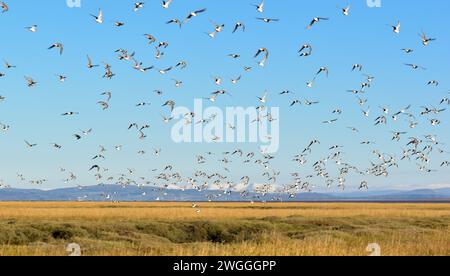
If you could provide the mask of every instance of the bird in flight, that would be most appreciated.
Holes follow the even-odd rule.
[[[138,12],[140,10],[144,8],[144,4],[146,3],[143,2],[137,2],[134,4],[134,8],[133,10],[134,12]]]
[[[26,28],[29,32],[36,33],[38,31],[38,27],[37,25],[33,25],[29,27],[25,27],[25,30]]]
[[[182,27],[182,23],[179,19],[175,18],[176,19],[172,19],[166,22],[166,24],[177,24],[180,28]]]
[[[79,113],[77,112],[67,112],[60,115],[63,116],[70,116],[79,115]]]
[[[343,15],[345,16],[349,16],[350,14],[350,10],[351,6],[350,5],[346,7],[341,9]]]
[[[244,32],[245,32],[245,28],[246,28],[244,24],[245,23],[243,23],[239,21],[237,22],[236,22],[235,26],[232,32],[233,33],[234,33],[240,29]]]
[[[313,18],[309,25],[308,24],[307,29],[311,29],[314,25],[322,21],[326,21],[330,19],[329,18],[321,17],[317,17]]]
[[[34,87],[37,83],[33,78],[25,76],[25,78],[27,82],[27,86],[31,88],[32,87]]]
[[[265,0],[261,0],[263,1],[259,4],[253,4],[254,7],[256,7],[257,12],[262,13],[264,12]]]
[[[409,48],[405,48],[401,49],[403,51],[407,54],[409,54],[413,52],[414,52],[414,50]]]
[[[61,43],[55,43],[51,45],[48,49],[50,50],[55,48],[59,49],[60,56],[61,54],[62,56],[64,49],[64,45]]]
[[[4,60],[4,65],[6,69],[16,68],[16,66],[15,65],[11,65],[8,61]]]
[[[427,69],[423,67],[415,64],[405,64],[405,65],[410,67],[415,70],[418,69],[425,70]]]
[[[7,3],[3,2],[0,2],[0,8],[2,9],[2,13],[8,12],[9,11],[9,7]]]
[[[164,9],[168,9],[170,5],[173,1],[174,0],[163,0],[162,2],[162,6]]]
[[[92,17],[96,19],[95,20],[98,24],[102,24],[103,22],[103,13],[102,9],[99,9],[98,15],[95,15],[91,14]]]
[[[258,64],[263,67],[265,64],[269,56],[269,50],[268,52],[267,48],[263,47],[261,48],[259,48],[257,52],[254,56],[254,58],[257,58],[260,54],[264,53],[264,57],[263,58]]]
[[[200,14],[205,12],[207,10],[205,9],[201,9],[190,13],[183,22],[183,24],[187,23],[188,22],[193,18],[198,16]]]
[[[280,19],[267,18],[256,18],[259,20],[265,22],[263,23],[267,23],[278,22],[279,20]]]
[[[30,143],[29,142],[25,140],[25,143],[27,147],[31,149],[32,148],[36,147],[37,145],[38,144]]]
[[[436,39],[435,38],[431,38],[427,37],[428,36],[424,33],[423,33],[421,34],[420,35],[420,36],[423,46],[428,46],[430,42],[436,41]]]
[[[91,69],[95,67],[97,67],[100,65],[94,65],[89,55],[87,55],[87,61],[88,59],[87,68]]]
[[[402,22],[398,21],[397,25],[395,25],[391,26],[393,30],[394,33],[399,34],[400,34],[401,28],[401,23]]]

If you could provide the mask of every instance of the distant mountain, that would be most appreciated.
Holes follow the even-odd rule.
[[[429,189],[406,191],[398,191],[394,190],[340,193],[303,193],[299,194],[294,198],[289,198],[285,195],[277,194],[270,194],[261,199],[256,197],[256,194],[249,194],[246,198],[242,198],[240,194],[236,192],[226,195],[219,191],[204,191],[200,192],[193,190],[162,190],[148,187],[142,188],[135,186],[122,187],[117,185],[101,185],[78,188],[71,188],[57,189],[48,191],[33,189],[4,189],[0,190],[0,201],[128,201],[132,202],[137,201],[182,201],[197,202],[208,201],[209,197],[214,201],[236,201],[265,200],[269,201],[275,198],[285,201],[310,202],[356,202],[360,201],[377,202],[450,202],[450,188],[446,189]]]
[[[390,190],[382,191],[376,191],[358,192],[339,194],[332,194],[344,201],[370,201],[374,202],[378,201],[395,202],[432,202],[436,201],[443,202],[450,202],[450,188],[445,189],[426,189],[407,191]]]

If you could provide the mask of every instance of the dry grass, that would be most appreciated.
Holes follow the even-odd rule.
[[[31,203],[0,203],[0,255],[67,255],[64,248],[68,243],[75,242],[81,245],[83,255],[194,255],[198,256],[219,255],[243,255],[247,256],[272,255],[368,255],[365,249],[368,243],[378,243],[382,248],[382,255],[450,255],[450,204],[397,204],[329,203],[307,204],[285,203],[279,204],[219,203],[200,203],[200,214],[196,213],[189,203],[62,203],[55,202]]]
[[[303,203],[263,204],[235,203],[201,203],[201,216],[193,211],[189,203],[70,203],[48,202],[34,203],[0,202],[0,220],[19,218],[24,219],[54,219],[58,220],[73,219],[86,219],[90,220],[105,219],[162,219],[167,220],[196,219],[200,218],[205,219],[253,218],[298,216],[305,217],[348,217],[363,216],[388,218],[405,217],[437,217],[450,215],[450,204],[380,204],[372,203],[368,204],[356,203]]]

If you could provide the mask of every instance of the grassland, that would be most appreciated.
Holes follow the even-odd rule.
[[[254,256],[265,255],[294,256],[337,255],[368,255],[365,249],[369,243],[378,243],[382,249],[382,255],[450,255],[450,204],[384,204],[342,203],[296,204],[202,203],[198,214],[188,203],[7,203],[0,203],[0,255],[67,255],[66,245],[73,242],[81,245],[82,255],[173,255],[180,256],[187,255],[202,256],[215,255],[226,256],[231,255]]]

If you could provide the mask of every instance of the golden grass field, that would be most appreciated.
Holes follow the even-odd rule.
[[[199,203],[200,214],[187,203],[5,203],[0,203],[0,256],[35,255],[41,256],[68,255],[65,249],[70,242],[81,245],[82,255],[131,255],[150,256],[154,255],[189,256],[229,255],[248,256],[270,255],[277,256],[315,256],[319,255],[334,256],[367,256],[366,246],[370,243],[378,243],[382,249],[381,255],[423,255],[427,256],[450,255],[450,204],[426,204],[304,203],[253,204],[247,203]]]

